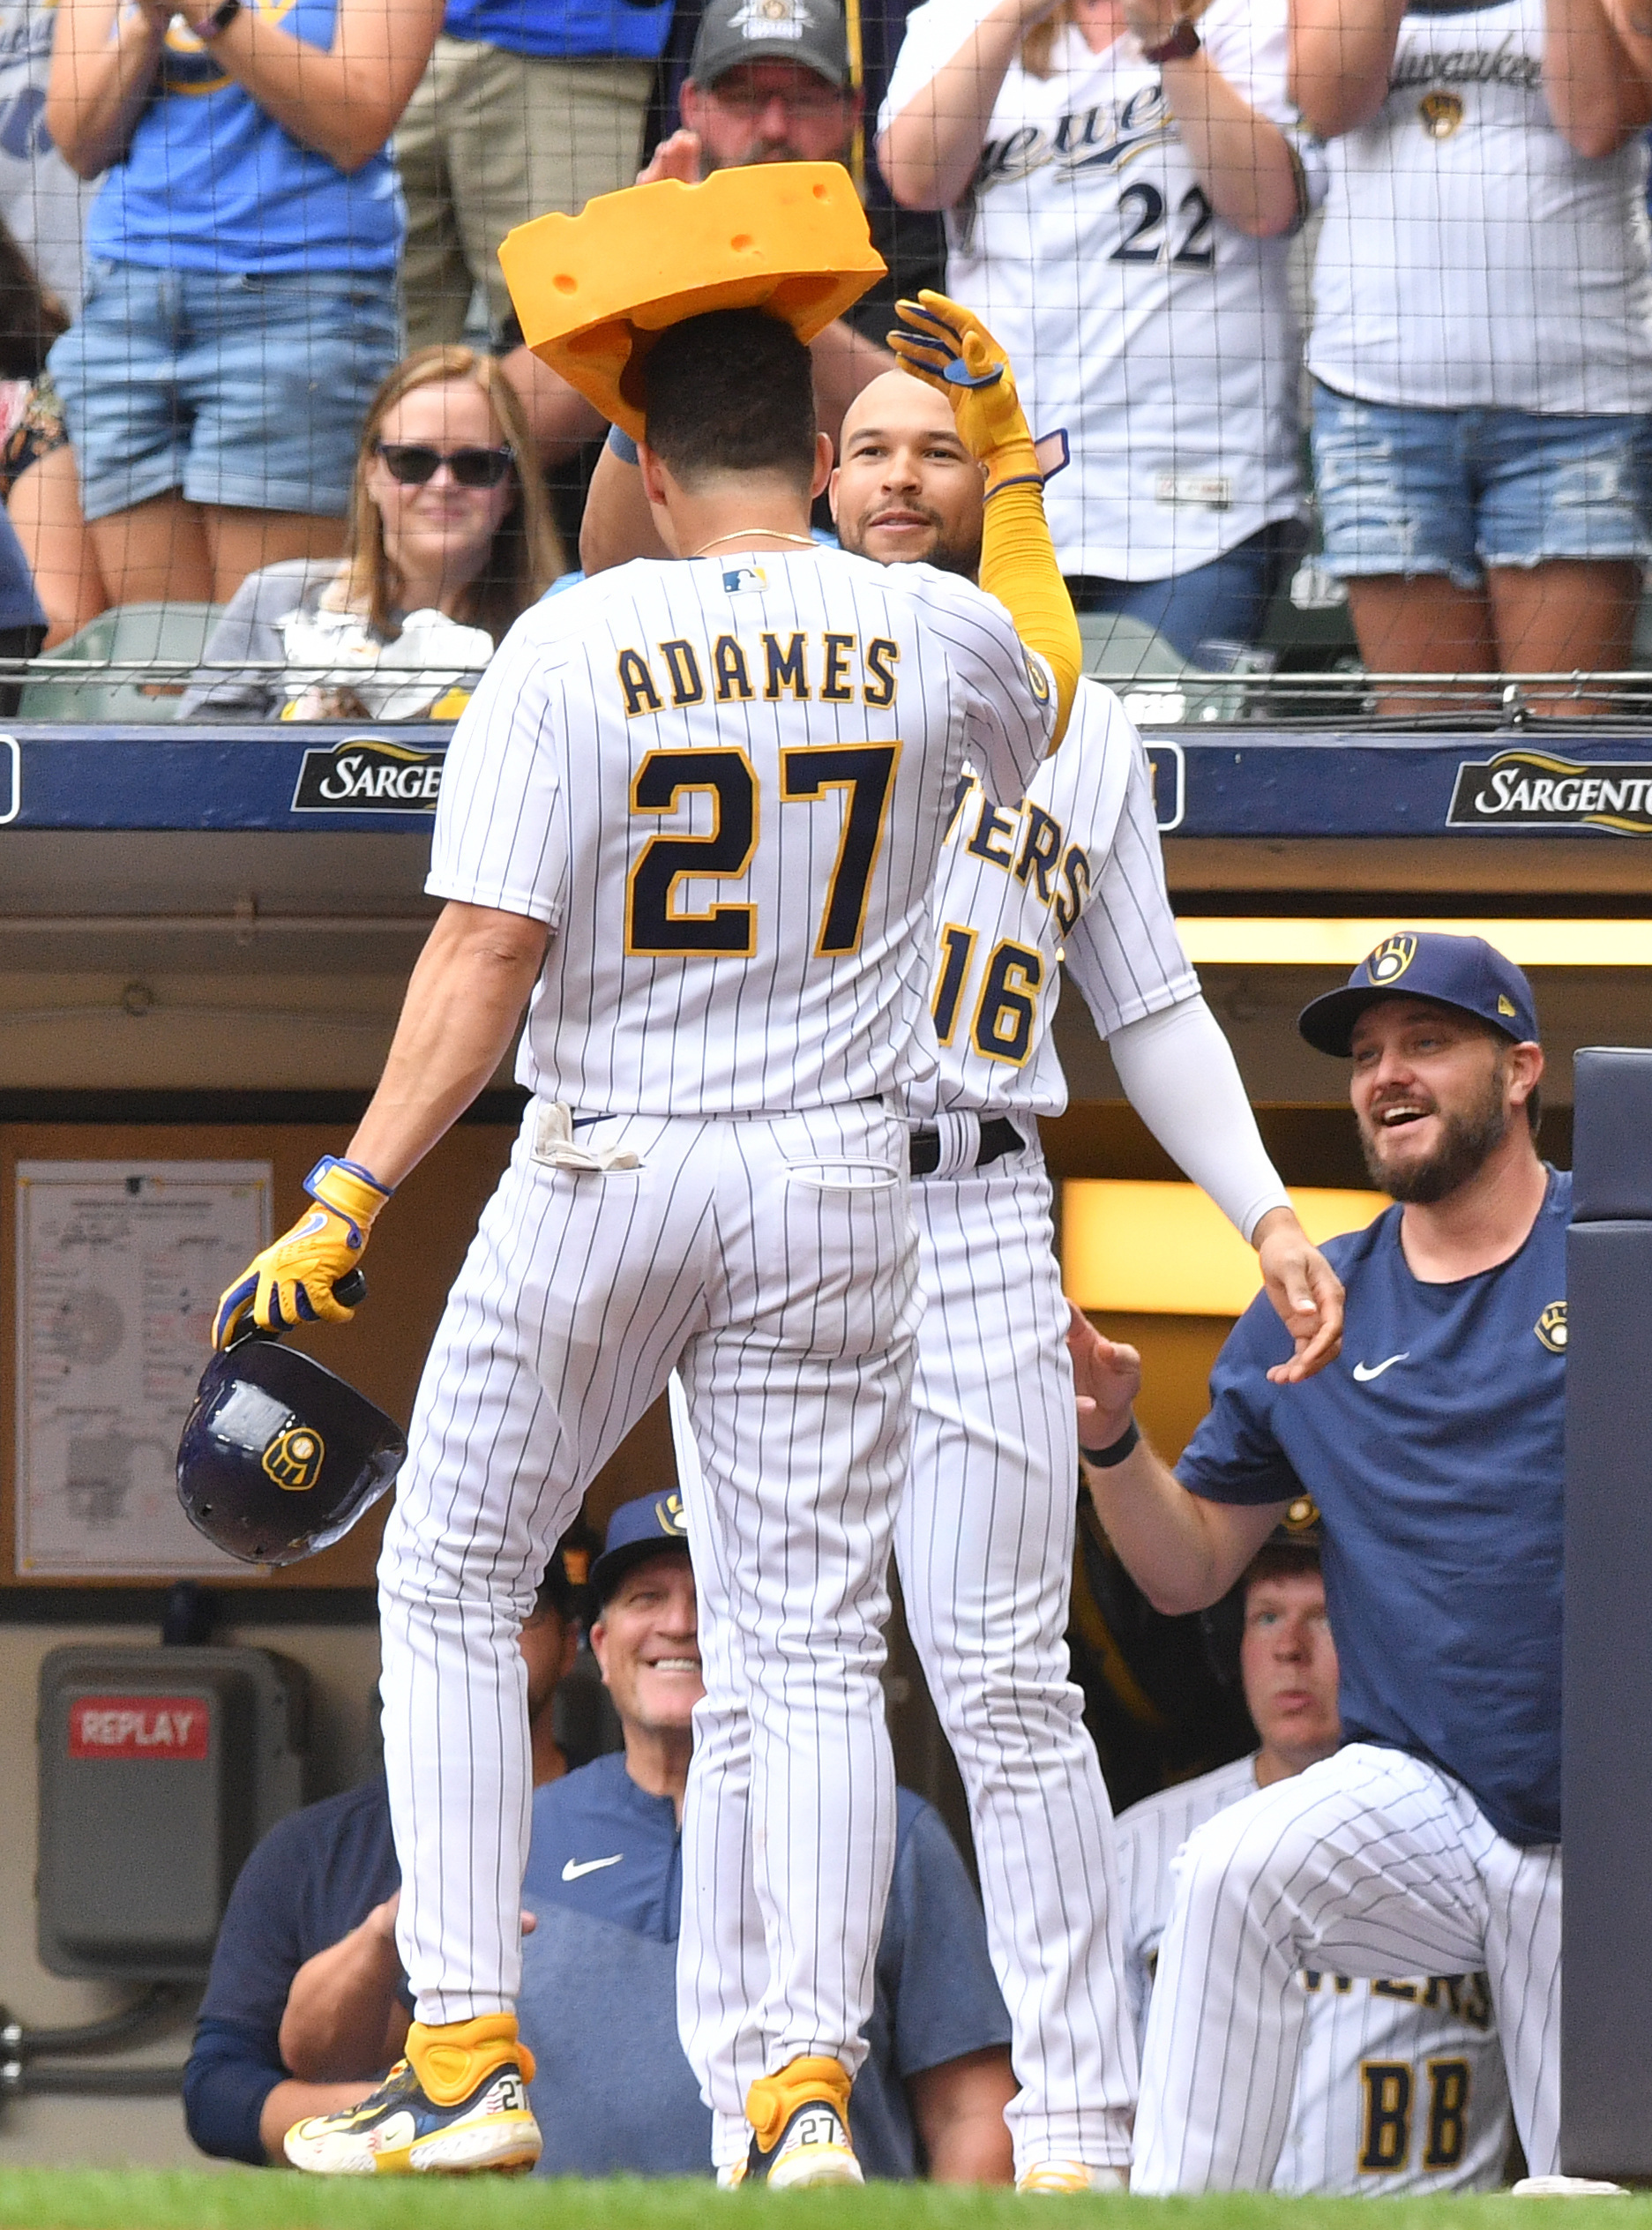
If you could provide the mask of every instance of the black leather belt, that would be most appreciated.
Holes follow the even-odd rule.
[[[998,1118],[982,1122],[974,1166],[978,1169],[989,1165],[1006,1155],[1024,1150],[1028,1141],[1009,1118]],[[914,1178],[933,1174],[940,1162],[940,1141],[938,1130],[932,1126],[917,1126],[909,1134],[909,1169]]]

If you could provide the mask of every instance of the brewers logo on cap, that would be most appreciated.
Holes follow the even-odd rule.
[[[1320,1520],[1320,1511],[1312,1498],[1305,1494],[1296,1497],[1288,1507],[1282,1523],[1289,1533],[1300,1533],[1318,1525]]]
[[[1417,940],[1414,934],[1401,932],[1385,939],[1369,955],[1365,963],[1366,973],[1372,984],[1387,984],[1398,980],[1410,966],[1417,954]]]
[[[1540,1342],[1551,1353],[1564,1355],[1567,1345],[1567,1302],[1562,1298],[1545,1306],[1534,1329]]]
[[[311,1426],[295,1426],[286,1428],[269,1442],[262,1453],[261,1468],[283,1492],[302,1493],[313,1489],[319,1479],[325,1452],[324,1439]]]
[[[681,1497],[679,1493],[674,1493],[655,1502],[654,1513],[662,1532],[675,1538],[686,1538],[686,1530],[683,1516]]]

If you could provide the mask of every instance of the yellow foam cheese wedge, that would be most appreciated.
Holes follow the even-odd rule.
[[[552,213],[511,231],[498,254],[527,347],[635,439],[644,435],[639,366],[660,332],[689,318],[717,310],[758,308],[781,318],[806,342],[857,299],[887,268],[871,244],[865,213],[848,174],[840,163],[762,164],[720,171],[694,186],[669,180],[594,197],[576,218]]]

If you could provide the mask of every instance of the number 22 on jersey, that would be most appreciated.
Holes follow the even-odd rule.
[[[749,872],[759,840],[760,803],[758,776],[744,752],[737,747],[652,749],[643,758],[632,783],[632,813],[661,816],[679,811],[684,797],[699,792],[713,799],[713,827],[705,835],[657,834],[647,840],[631,871],[627,889],[625,951],[637,957],[751,957],[758,950],[757,907],[751,902],[713,902],[697,910],[679,904],[679,885],[689,879],[736,880]],[[826,890],[814,950],[818,958],[848,957],[859,951],[872,877],[880,853],[901,746],[895,742],[794,746],[781,751],[780,806],[819,801],[834,790],[844,794],[838,849]]]

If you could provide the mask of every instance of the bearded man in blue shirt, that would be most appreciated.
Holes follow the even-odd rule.
[[[1535,1147],[1543,1058],[1529,984],[1521,971],[1479,938],[1403,932],[1383,940],[1341,989],[1312,1002],[1299,1021],[1311,1045],[1352,1061],[1350,1095],[1371,1177],[1397,1205],[1325,1250],[1348,1290],[1342,1358],[1301,1386],[1275,1382],[1290,1344],[1265,1300],[1246,1312],[1217,1357],[1209,1412],[1173,1472],[1154,1455],[1130,1419],[1140,1361],[1074,1315],[1072,1343],[1090,1489],[1110,1539],[1155,1606],[1172,1614],[1203,1609],[1226,1592],[1296,1497],[1309,1493],[1322,1510],[1327,1604],[1342,1669],[1343,1747],[1333,1756],[1221,1814],[1185,1845],[1145,2042],[1132,2188],[1153,2193],[1268,2188],[1286,2130],[1307,1999],[1289,1984],[1297,1968],[1354,1974],[1487,1972],[1520,2135],[1534,2177],[1558,2169],[1560,1911],[1560,1704],[1566,1239],[1572,1179],[1542,1162]],[[1390,2086],[1372,2112],[1426,2114],[1427,2102]]]

